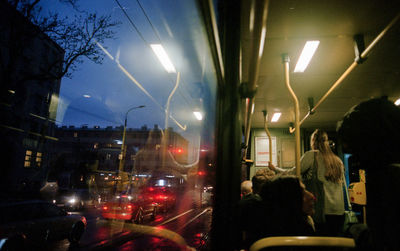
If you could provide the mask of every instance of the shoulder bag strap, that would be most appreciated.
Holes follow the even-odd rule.
[[[346,170],[343,170],[343,184],[346,195],[347,201],[348,210],[351,211],[352,211],[352,208],[349,197],[348,189],[345,176],[344,171]]]
[[[312,172],[312,176],[313,176],[317,179],[318,179],[318,175],[317,171],[318,167],[318,164],[316,156],[317,156],[317,152],[314,152],[314,161],[313,165],[312,169],[313,168]]]

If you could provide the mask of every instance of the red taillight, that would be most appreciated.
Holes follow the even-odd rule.
[[[129,196],[125,195],[120,196],[123,198],[127,198]]]
[[[129,212],[132,212],[134,208],[134,205],[130,204],[128,204],[127,206],[126,204],[125,210]]]
[[[108,210],[108,207],[107,206],[103,206],[103,210],[106,211]]]
[[[166,199],[169,197],[165,195],[157,195],[156,198],[159,199],[164,200],[162,199]]]
[[[87,221],[85,217],[83,216],[81,216],[81,220],[85,226],[86,228],[87,224]]]

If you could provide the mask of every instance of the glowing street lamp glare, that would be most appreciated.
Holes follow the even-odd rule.
[[[317,41],[307,41],[296,64],[294,72],[304,72],[311,60],[319,45],[320,41],[316,40]]]
[[[161,44],[152,44],[150,45],[153,51],[156,55],[159,60],[165,69],[168,73],[175,73],[176,71],[174,66],[168,55]]]

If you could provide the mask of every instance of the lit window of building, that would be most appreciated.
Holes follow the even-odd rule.
[[[26,150],[25,160],[24,165],[24,167],[31,167],[31,161],[32,155],[32,151],[28,150]]]
[[[42,158],[42,153],[41,152],[37,152],[36,157],[36,164],[39,168],[41,166]]]

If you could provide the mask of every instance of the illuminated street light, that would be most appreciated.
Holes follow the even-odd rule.
[[[129,112],[135,109],[143,108],[145,107],[144,105],[140,105],[140,106],[133,107],[128,110],[125,115],[124,127],[123,134],[121,149],[121,156],[119,164],[118,172],[118,176],[123,170],[124,164],[125,164],[126,150],[126,142],[125,144],[126,138],[126,133],[127,121],[127,117]],[[121,182],[122,184],[122,181]]]

